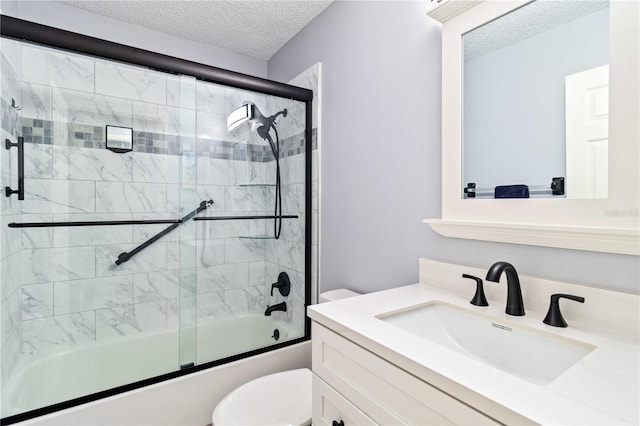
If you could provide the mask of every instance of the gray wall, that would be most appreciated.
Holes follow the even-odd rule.
[[[444,238],[432,231],[420,220],[440,217],[441,199],[441,123],[440,104],[441,34],[440,25],[425,15],[425,4],[421,2],[350,2],[336,1],[268,61],[269,79],[285,81],[316,62],[322,62],[321,233],[322,240],[320,274],[321,291],[342,287],[368,292],[418,282],[418,258],[425,257],[488,268],[495,260],[511,261],[520,273],[573,282],[636,292],[640,291],[640,257]]]
[[[464,166],[463,183],[476,182],[480,188],[514,184],[540,185],[549,184],[554,176],[566,176],[565,143],[565,76],[607,64],[609,60],[609,7],[569,22],[519,42],[471,59],[464,63]]]
[[[266,77],[267,73],[266,61],[237,53],[210,45],[180,38],[175,36],[148,29],[52,1],[28,1],[0,0],[0,7],[3,14],[54,27],[172,56],[251,75],[262,77]]]

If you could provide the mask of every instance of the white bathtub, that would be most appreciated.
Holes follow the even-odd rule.
[[[2,396],[4,417],[167,373],[176,371],[180,365],[193,360],[194,346],[197,365],[275,344],[274,330],[278,329],[280,336],[278,343],[300,337],[303,331],[297,332],[288,324],[260,314],[248,314],[200,325],[197,330],[183,329],[132,337],[107,340],[84,345],[42,357],[25,358],[18,365]],[[241,383],[264,374],[291,368],[307,367],[311,364],[306,343],[285,348],[159,383],[32,420],[29,424],[90,424],[207,424],[214,407],[223,396]],[[128,405],[127,397],[137,401],[135,407],[99,414],[107,405]],[[203,414],[195,414],[192,409],[181,413],[182,407],[192,406],[194,400],[202,400]],[[150,397],[155,393],[158,399],[167,398],[172,402],[162,408]],[[173,393],[171,387],[181,382],[180,391]],[[171,408],[171,413],[161,414],[164,408]],[[92,414],[92,408],[103,407]],[[147,405],[139,401],[142,396]],[[180,349],[180,341],[185,345]],[[168,421],[172,416],[175,422]]]

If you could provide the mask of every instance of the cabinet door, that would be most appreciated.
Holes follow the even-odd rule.
[[[374,421],[317,376],[314,373],[312,390],[313,394],[313,402],[312,421],[315,426],[327,425],[332,426],[377,425]]]
[[[312,359],[313,371],[327,383],[364,412],[380,424],[439,425],[471,424],[476,425],[497,425],[495,421],[480,412],[423,381],[337,334],[313,322]]]

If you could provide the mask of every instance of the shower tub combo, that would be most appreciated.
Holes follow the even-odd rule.
[[[215,402],[241,380],[293,366],[308,366],[309,323],[304,310],[310,302],[311,152],[311,91],[227,71],[2,16],[2,80],[1,95],[3,148],[0,152],[2,186],[6,188],[0,200],[1,230],[1,413],[3,425],[26,420],[55,422],[55,412],[66,409],[74,414],[60,422],[89,422],[84,406],[109,407],[110,416],[120,416],[130,402],[122,401],[123,392],[147,398],[147,410],[162,414],[163,398],[180,407],[196,403],[210,414]],[[171,382],[180,383],[180,392],[166,392]],[[203,397],[215,398],[205,405]]]

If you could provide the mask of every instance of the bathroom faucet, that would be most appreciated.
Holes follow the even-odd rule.
[[[269,306],[268,305],[265,311],[265,316],[271,316],[271,313],[275,311],[281,311],[285,312],[287,311],[287,307],[285,302],[282,302],[275,305]]]
[[[521,316],[525,315],[524,305],[518,275],[516,269],[509,263],[500,261],[493,264],[489,269],[486,276],[486,280],[494,282],[499,282],[501,274],[504,271],[507,277],[507,292],[506,313],[515,316]]]

